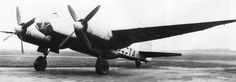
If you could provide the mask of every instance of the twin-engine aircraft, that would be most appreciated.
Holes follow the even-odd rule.
[[[181,56],[181,53],[154,52],[142,51],[137,51],[128,47],[134,43],[141,42],[158,39],[161,39],[174,36],[192,32],[199,31],[219,25],[235,22],[236,20],[231,20],[215,21],[198,23],[184,24],[173,25],[159,26],[154,26],[142,28],[135,28],[131,29],[117,30],[104,31],[99,32],[95,30],[93,32],[88,30],[89,26],[89,20],[99,11],[100,5],[93,9],[85,18],[79,19],[74,11],[70,5],[68,5],[68,9],[71,16],[74,22],[75,23],[67,24],[68,27],[60,27],[60,29],[64,29],[64,31],[58,29],[58,22],[55,22],[47,20],[43,20],[37,21],[38,18],[34,18],[25,23],[21,22],[21,17],[20,12],[17,6],[16,11],[17,22],[18,26],[15,27],[15,32],[4,31],[0,31],[0,32],[5,33],[12,34],[4,39],[5,40],[13,35],[17,35],[21,41],[21,47],[22,53],[24,52],[23,47],[23,41],[39,46],[38,47],[37,51],[42,53],[45,55],[37,57],[34,63],[34,67],[36,71],[45,71],[47,66],[47,57],[50,51],[51,52],[59,53],[59,50],[62,49],[68,48],[75,51],[81,52],[87,54],[91,56],[97,57],[95,68],[97,74],[103,75],[108,74],[109,70],[109,65],[107,60],[111,59],[122,58],[128,59],[134,61],[135,61],[137,69],[141,66],[141,62],[149,62],[148,57],[162,57]],[[72,29],[68,31],[68,28],[75,28]],[[102,35],[96,33],[104,33]],[[69,21],[67,20],[59,20],[62,21]]]

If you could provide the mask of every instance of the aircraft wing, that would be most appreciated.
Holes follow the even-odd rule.
[[[167,57],[178,56],[182,56],[182,54],[180,53],[174,53],[160,52],[151,52],[143,51],[139,51],[140,54],[146,57]]]
[[[222,21],[205,22],[199,23],[181,24],[175,25],[157,26],[141,28],[128,29],[122,30],[116,30],[112,31],[113,35],[113,36],[110,41],[111,43],[112,48],[121,48],[126,47],[133,43],[138,42],[147,41],[156,39],[160,39],[169,37],[183,34],[193,32],[202,30],[213,27],[219,25],[235,22],[236,20],[224,20]]]

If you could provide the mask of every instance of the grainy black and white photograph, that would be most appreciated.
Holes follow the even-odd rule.
[[[236,82],[236,0],[0,0],[0,82]]]

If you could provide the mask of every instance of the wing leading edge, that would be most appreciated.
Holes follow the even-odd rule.
[[[130,29],[120,30],[116,30],[112,31],[113,35],[113,36],[110,41],[112,48],[121,48],[126,47],[133,43],[138,42],[146,41],[150,40],[159,39],[165,38],[173,36],[180,35],[187,33],[198,31],[213,27],[219,25],[235,22],[236,20],[224,20],[222,21],[205,22],[199,23],[181,24],[175,25],[157,26],[141,28]]]

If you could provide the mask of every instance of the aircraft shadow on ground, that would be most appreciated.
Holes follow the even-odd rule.
[[[207,62],[199,62],[188,60],[190,61],[165,61],[159,60],[155,60],[149,63],[143,63],[141,67],[141,69],[151,69],[161,67],[177,67],[192,68],[208,68],[223,67],[236,67],[236,65],[225,64],[221,63]],[[124,63],[120,63],[111,65],[113,67],[117,67],[130,68],[132,68],[130,69],[135,68],[136,70],[135,63],[125,62]]]
[[[94,68],[93,70],[89,69],[58,69],[54,68],[56,69],[47,69],[46,73],[45,71],[46,74],[59,75],[73,75],[71,76],[77,75],[82,76],[80,75],[85,76],[96,76],[97,78],[98,74],[95,72]],[[119,76],[128,76],[131,74],[123,73],[119,73],[121,72],[114,70],[116,69],[112,69],[110,70],[108,75]]]
[[[170,67],[168,66],[173,67],[178,67],[193,68],[208,68],[223,67],[236,67],[236,65],[233,65],[221,63],[207,62],[202,62],[187,60],[189,61],[166,61],[157,60],[153,61],[150,65],[153,66],[166,66]]]

